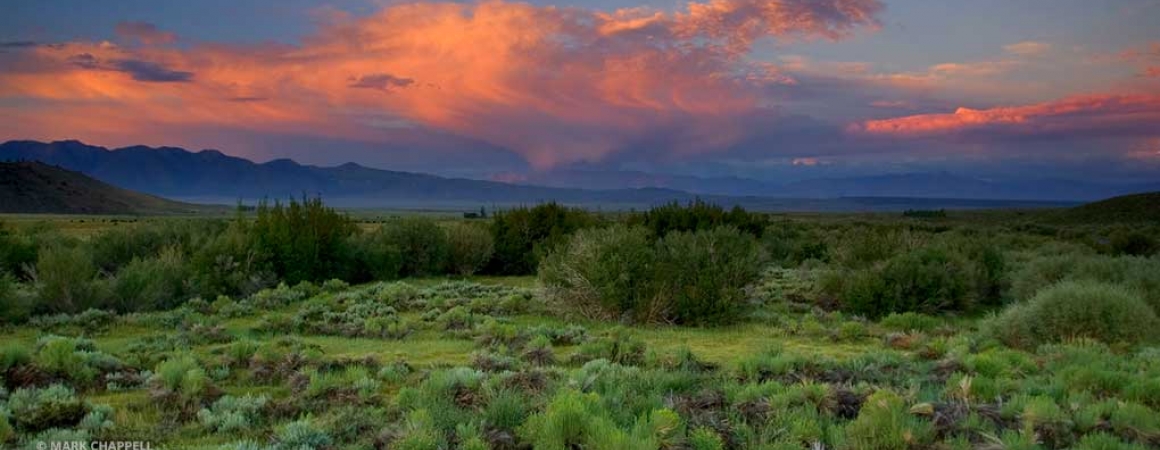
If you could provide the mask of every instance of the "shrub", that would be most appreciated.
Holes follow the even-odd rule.
[[[111,306],[120,312],[163,310],[171,309],[177,306],[189,296],[191,290],[188,281],[192,275],[182,253],[175,247],[167,247],[158,257],[146,259],[135,258],[119,272],[113,286],[114,300]]]
[[[5,323],[20,323],[25,321],[31,314],[34,305],[32,299],[27,296],[21,291],[19,286],[15,277],[5,271],[0,271],[0,324]]]
[[[404,257],[400,269],[400,275],[418,277],[434,275],[444,273],[448,258],[448,239],[446,234],[433,220],[418,216],[408,216],[401,219],[383,224],[382,231],[385,239],[400,250]]]
[[[276,273],[291,285],[303,281],[319,281],[345,275],[350,266],[352,255],[347,245],[349,236],[356,232],[356,227],[348,216],[324,205],[320,198],[303,198],[301,203],[293,199],[286,205],[276,201],[272,207],[267,201],[260,202],[257,208],[257,217],[250,231],[253,235],[254,244],[260,256],[267,259]]]
[[[688,442],[690,450],[724,450],[724,442],[719,434],[715,431],[706,427],[698,427],[689,433]]]
[[[1156,329],[1160,325],[1154,312],[1135,294],[1120,287],[1096,282],[1079,281],[1075,282],[1063,282],[1042,290],[1031,300],[1008,308],[990,324],[991,333],[1009,346],[1032,349],[1042,344],[1076,338],[1090,338],[1109,343],[1138,343],[1151,340],[1156,334]]]
[[[358,280],[366,279],[383,280],[393,280],[399,278],[404,261],[404,255],[399,245],[391,240],[384,231],[385,227],[381,227],[374,231],[360,234],[352,238],[355,255],[358,265],[354,278]]]
[[[548,255],[540,266],[539,277],[560,305],[585,317],[603,319],[617,319],[623,314],[637,315],[638,320],[659,319],[648,315],[653,312],[662,313],[663,304],[653,304],[658,300],[655,295],[656,253],[644,228],[613,227],[599,229],[587,229],[577,232],[563,248]]]
[[[274,438],[275,438],[274,450],[292,450],[328,448],[333,444],[333,438],[315,423],[311,417],[306,417],[277,428]]]
[[[74,426],[82,420],[86,413],[86,406],[75,394],[72,388],[59,384],[55,384],[41,389],[18,389],[9,396],[7,407],[11,412],[16,428],[28,432],[35,432],[59,427],[68,428]]]
[[[525,275],[535,273],[540,259],[554,248],[564,243],[566,236],[578,230],[596,225],[596,218],[581,208],[568,208],[552,202],[538,205],[532,208],[521,207],[495,213],[492,220],[490,231],[494,241],[494,255],[487,269],[488,273],[504,275]]]
[[[249,395],[242,397],[227,396],[218,399],[210,408],[201,409],[198,413],[198,418],[202,425],[214,431],[226,433],[245,430],[255,426],[257,421],[262,418],[261,412],[269,399],[265,396],[254,397]]]
[[[755,238],[729,226],[704,231],[671,233],[658,241],[658,260],[653,278],[654,282],[661,285],[657,292],[658,297],[665,300],[668,311],[664,319],[678,323],[696,325],[729,323],[737,318],[744,308],[746,299],[743,288],[757,280],[763,265],[763,257]]]
[[[492,257],[494,250],[494,241],[492,235],[485,229],[470,224],[458,223],[452,223],[446,229],[449,253],[449,265],[452,272],[465,276],[472,275],[481,269]]]
[[[917,312],[928,314],[936,314],[946,311],[965,311],[971,309],[973,300],[971,269],[964,259],[943,249],[925,248],[893,257],[880,269],[865,269],[856,273],[844,286],[841,301],[844,309],[871,317],[879,317],[890,313]]]
[[[866,399],[856,419],[846,427],[846,442],[848,448],[860,450],[903,450],[911,448],[923,448],[932,441],[934,437],[932,425],[924,420],[911,415],[902,398],[888,390],[880,390]]]
[[[100,307],[106,296],[106,286],[96,279],[97,269],[93,263],[89,254],[82,247],[71,248],[60,246],[54,246],[40,250],[33,277],[39,300],[37,307],[41,312],[58,313],[75,313],[86,309]]]
[[[1012,297],[1021,300],[1030,299],[1039,291],[1061,281],[1071,280],[1075,281],[1082,280],[1119,284],[1137,291],[1156,313],[1160,315],[1160,258],[1147,258],[1127,256],[1114,257],[1099,255],[1080,255],[1075,253],[1034,258],[1012,274]]]
[[[547,257],[541,265],[540,278],[560,307],[588,317],[607,319],[624,318],[637,322],[671,322],[683,324],[718,324],[730,322],[743,310],[745,298],[742,288],[756,280],[761,267],[762,257],[755,239],[732,228],[723,228],[689,233],[675,232],[650,245],[645,229],[615,226],[610,228],[582,230],[572,237],[565,246]]]
[[[19,275],[23,272],[25,267],[30,266],[36,262],[38,249],[37,243],[29,236],[23,233],[17,233],[6,228],[3,223],[0,223],[0,272],[8,272],[14,275]]]
[[[672,232],[689,232],[712,229],[725,226],[729,226],[758,237],[762,234],[766,221],[761,215],[747,212],[743,207],[736,206],[727,212],[722,206],[696,199],[683,206],[676,202],[655,207],[644,213],[630,218],[630,224],[639,224],[648,229],[654,237],[663,237]]]
[[[210,239],[194,251],[190,259],[192,271],[195,275],[195,284],[200,295],[209,298],[221,295],[248,296],[275,283],[275,276],[264,259],[260,257],[254,236],[249,232],[251,223],[246,219],[240,218],[230,224],[228,228]]]

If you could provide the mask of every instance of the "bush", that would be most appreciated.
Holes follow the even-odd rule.
[[[449,252],[449,265],[452,272],[465,276],[472,275],[481,269],[492,257],[494,250],[494,240],[491,234],[486,230],[470,224],[454,223],[449,225],[446,229]]]
[[[1137,294],[1114,285],[1085,281],[1059,283],[1043,290],[1027,302],[1011,306],[989,324],[992,333],[1007,345],[1031,350],[1041,344],[1077,338],[1090,338],[1109,343],[1139,343],[1149,341],[1156,336],[1156,330],[1160,325],[1155,314]]]
[[[448,239],[446,233],[431,219],[415,216],[409,216],[383,225],[382,232],[385,240],[398,248],[403,256],[399,272],[401,276],[421,277],[441,274],[445,272],[448,256]]]
[[[7,323],[20,323],[25,321],[31,315],[33,306],[33,301],[20,290],[20,287],[15,277],[8,273],[0,271],[0,324]]]
[[[736,318],[743,309],[745,298],[742,288],[756,280],[761,268],[762,258],[756,239],[729,227],[689,233],[677,232],[650,244],[647,231],[639,227],[631,228],[615,226],[610,228],[582,230],[572,237],[566,246],[548,256],[541,265],[540,278],[560,307],[588,317],[607,319],[624,318],[637,322],[669,322],[698,325],[726,323]]]
[[[74,390],[62,384],[55,384],[42,389],[18,389],[9,396],[7,405],[12,414],[16,428],[26,432],[36,432],[60,427],[67,428],[74,426],[82,420],[86,413],[86,406],[75,394]]]
[[[880,269],[865,269],[857,272],[843,287],[841,302],[844,309],[871,317],[879,317],[890,313],[917,312],[928,314],[937,314],[947,311],[968,311],[974,306],[973,279],[971,269],[964,259],[943,249],[925,248],[893,257]]]
[[[37,312],[60,313],[73,313],[102,306],[107,294],[107,288],[101,281],[96,279],[97,269],[88,253],[82,247],[71,248],[60,246],[54,246],[40,250],[33,278],[38,297]]]
[[[288,283],[294,284],[304,281],[319,281],[338,277],[342,278],[350,268],[353,256],[348,246],[349,238],[357,229],[348,216],[324,205],[319,198],[310,199],[304,198],[301,203],[293,199],[286,205],[276,201],[272,207],[266,200],[258,204],[257,217],[251,229],[257,254],[266,259],[277,274]]]
[[[633,315],[636,320],[645,321],[661,317],[649,317],[650,312],[659,310],[663,305],[654,305],[655,275],[656,252],[644,228],[614,226],[601,229],[587,229],[577,232],[563,248],[548,255],[541,264],[539,272],[540,279],[560,305],[585,317],[608,320],[617,319],[624,314]]]
[[[732,227],[722,227],[704,231],[671,233],[658,242],[658,259],[653,277],[654,282],[659,284],[658,297],[666,300],[668,312],[664,318],[677,323],[699,325],[728,323],[734,321],[745,307],[746,298],[743,288],[757,280],[763,265],[763,256],[755,238]]]
[[[219,399],[209,408],[202,409],[198,413],[198,418],[202,425],[214,431],[228,433],[250,429],[262,419],[261,412],[269,399],[265,396],[254,397],[249,395],[242,397],[235,397],[226,395]]]
[[[535,273],[540,259],[554,248],[564,243],[566,236],[580,229],[590,227],[597,223],[596,218],[581,208],[569,208],[553,202],[538,205],[532,208],[522,207],[494,213],[490,231],[494,242],[494,255],[487,269],[488,273],[503,275],[525,275]]]
[[[195,284],[200,295],[207,298],[212,298],[221,295],[248,296],[275,283],[275,277],[268,264],[260,257],[247,220],[242,217],[235,221],[223,232],[209,239],[193,253],[191,260],[191,269],[195,275]]]
[[[357,269],[353,275],[355,280],[379,280],[383,281],[396,279],[400,277],[404,260],[404,255],[398,245],[390,240],[384,230],[384,226],[374,231],[354,236],[352,244],[358,265]]]
[[[933,428],[930,423],[911,415],[902,398],[886,389],[875,393],[866,399],[856,419],[846,427],[846,445],[852,450],[903,450],[913,448],[925,448],[934,438]]]
[[[192,294],[189,282],[192,275],[184,256],[177,247],[170,247],[163,250],[158,257],[146,259],[135,258],[118,273],[113,286],[114,299],[111,303],[112,308],[119,312],[167,310],[178,306]]]
[[[0,273],[8,272],[16,276],[23,274],[26,267],[33,265],[37,259],[38,247],[35,240],[23,233],[17,233],[7,229],[0,221]]]
[[[1045,256],[1033,259],[1025,264],[1012,275],[1012,297],[1021,300],[1030,299],[1039,291],[1060,281],[1071,280],[1087,280],[1122,285],[1138,292],[1156,313],[1160,315],[1160,258],[1147,258],[1127,256],[1119,257],[1071,254]]]
[[[648,229],[654,237],[661,238],[672,232],[689,232],[713,229],[724,226],[729,226],[760,238],[765,226],[765,218],[758,214],[748,212],[739,206],[727,211],[722,206],[696,199],[683,206],[675,201],[664,205],[655,207],[644,213],[630,218],[629,223],[635,225],[641,225]]]

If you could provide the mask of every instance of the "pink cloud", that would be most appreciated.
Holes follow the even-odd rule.
[[[1105,132],[1137,132],[1143,134],[1160,134],[1156,124],[1160,122],[1160,95],[1152,94],[1114,95],[1107,94],[1072,97],[1057,101],[1023,106],[993,108],[984,110],[961,108],[950,114],[922,114],[889,119],[868,121],[851,126],[852,131],[878,135],[919,136],[932,136],[976,130],[987,130],[1020,134],[1096,133]]]
[[[758,39],[842,39],[860,28],[873,28],[882,6],[878,0],[711,0],[674,13],[635,9],[606,12],[489,0],[476,3],[413,3],[388,6],[365,18],[333,13],[300,45],[200,45],[185,49],[151,45],[173,42],[174,36],[142,23],[121,24],[117,32],[150,45],[126,48],[108,43],[74,42],[22,51],[22,69],[0,73],[0,97],[39,101],[37,109],[0,110],[0,115],[17,119],[0,127],[0,134],[26,138],[69,130],[75,137],[141,134],[208,126],[338,137],[369,142],[390,139],[384,127],[419,126],[481,140],[513,150],[537,167],[601,159],[660,133],[670,133],[673,153],[686,154],[723,150],[750,132],[737,119],[762,108],[760,91],[765,85],[794,83],[776,68],[750,61],[745,55]]]

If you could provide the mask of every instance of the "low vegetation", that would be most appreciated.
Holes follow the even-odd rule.
[[[642,214],[599,214],[552,204],[496,212],[489,221],[410,217],[363,224],[314,200],[265,204],[232,220],[142,221],[80,238],[62,233],[51,225],[0,226],[0,448],[31,448],[48,441],[148,441],[156,447],[190,449],[948,449],[1143,449],[1160,447],[1160,339],[1157,307],[1160,255],[1108,245],[1123,225],[1041,225],[946,213],[942,215],[772,217],[700,203],[669,205]]]

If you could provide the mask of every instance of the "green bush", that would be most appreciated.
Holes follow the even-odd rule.
[[[107,287],[101,280],[97,280],[97,269],[87,251],[78,247],[53,246],[40,250],[34,274],[34,285],[37,291],[38,301],[37,310],[41,312],[54,313],[75,313],[91,308],[100,308],[107,297]]]
[[[328,433],[315,423],[311,417],[306,417],[277,428],[274,436],[275,442],[272,450],[293,450],[330,448],[333,442],[332,438]]]
[[[261,258],[253,236],[249,231],[251,227],[246,219],[240,218],[230,223],[224,231],[210,238],[193,252],[190,262],[198,294],[206,298],[213,298],[219,295],[248,296],[276,283],[275,276],[266,261]]]
[[[352,220],[346,215],[324,205],[319,198],[310,199],[304,198],[301,203],[293,199],[286,205],[276,201],[273,206],[263,200],[257,207],[257,217],[250,230],[258,256],[264,258],[285,282],[295,284],[304,281],[318,281],[344,277],[351,268],[353,257],[352,251],[348,248],[349,238],[357,230]]]
[[[693,232],[675,232],[651,244],[646,229],[614,226],[609,228],[583,230],[574,235],[565,246],[545,258],[540,269],[540,278],[560,308],[589,317],[605,319],[625,318],[635,322],[668,322],[697,325],[726,323],[735,319],[744,309],[745,299],[743,288],[757,279],[762,265],[762,255],[755,238],[729,227]]]
[[[183,254],[175,247],[170,247],[163,250],[157,257],[145,259],[135,258],[119,271],[113,285],[113,299],[110,306],[118,312],[168,310],[178,306],[191,295],[192,287],[189,283],[192,274]]]
[[[9,229],[0,221],[0,273],[7,272],[15,276],[20,276],[24,274],[25,268],[34,264],[37,259],[38,247],[36,242],[28,235]]]
[[[654,313],[663,313],[664,306],[656,296],[656,251],[644,228],[615,226],[581,230],[571,237],[567,245],[547,256],[540,265],[539,278],[560,305],[585,317],[609,320],[619,319],[621,315],[628,314],[638,321],[659,320],[660,316],[649,316]]]
[[[11,413],[17,428],[25,432],[36,432],[60,427],[69,428],[79,423],[84,417],[87,411],[85,404],[76,396],[72,388],[59,384],[55,384],[41,389],[17,389],[8,399],[7,406]]]
[[[755,238],[732,227],[721,227],[702,231],[669,233],[658,242],[658,258],[652,280],[658,287],[657,296],[665,301],[667,312],[662,317],[675,323],[699,325],[730,323],[735,320],[745,309],[746,298],[744,288],[757,280],[763,267],[763,256]]]
[[[939,248],[924,248],[890,258],[881,268],[865,269],[857,272],[842,286],[841,305],[846,310],[871,317],[878,317],[891,313],[916,312],[927,314],[937,314],[948,311],[967,311],[974,307],[975,293],[972,288],[974,281],[970,265],[960,256]]]
[[[1138,295],[1119,286],[1087,281],[1066,281],[1041,290],[1029,301],[1011,306],[989,324],[992,334],[1008,345],[1031,350],[1041,344],[1077,338],[1090,338],[1109,343],[1139,343],[1153,340],[1160,325],[1154,312]]]
[[[484,267],[490,260],[494,252],[494,239],[488,230],[470,224],[460,223],[452,223],[446,229],[449,253],[449,265],[452,272],[465,276],[472,275]]]
[[[655,207],[641,214],[630,217],[629,224],[643,226],[651,232],[653,237],[661,238],[672,232],[689,232],[705,230],[728,226],[758,237],[763,233],[766,221],[761,214],[747,212],[744,208],[737,206],[728,211],[719,205],[696,199],[683,206],[675,201],[667,204]]]
[[[32,299],[25,294],[21,289],[14,276],[6,272],[0,271],[0,324],[7,323],[22,323],[31,315],[34,304]]]
[[[202,425],[214,431],[228,433],[247,430],[258,424],[262,418],[261,413],[269,399],[265,396],[254,397],[249,395],[242,397],[236,397],[227,395],[219,399],[209,408],[204,408],[198,412],[198,418]]]
[[[1160,315],[1160,257],[1147,258],[1128,256],[1115,257],[1103,255],[1085,255],[1072,253],[1068,254],[1042,256],[1028,261],[1012,274],[1012,297],[1021,300],[1030,299],[1039,291],[1061,281],[1070,280],[1088,280],[1120,285],[1137,291],[1156,313]]]
[[[383,224],[382,231],[385,240],[398,248],[403,257],[399,272],[402,277],[418,277],[444,274],[447,266],[449,248],[447,234],[432,219],[416,216],[409,216]]]
[[[520,207],[494,213],[490,230],[494,243],[494,255],[486,270],[488,273],[502,275],[525,275],[535,273],[540,259],[554,248],[563,244],[568,235],[578,230],[596,225],[598,220],[587,211],[579,208],[569,208],[553,202],[538,205],[532,208]]]
[[[353,276],[356,281],[363,280],[378,280],[385,281],[399,278],[403,269],[404,255],[399,245],[391,241],[390,237],[386,235],[384,226],[378,229],[352,237],[352,243],[358,267]]]
[[[934,431],[931,423],[911,415],[902,398],[888,390],[880,390],[866,399],[856,419],[846,426],[846,447],[852,450],[904,450],[916,448],[925,448],[933,441]]]

